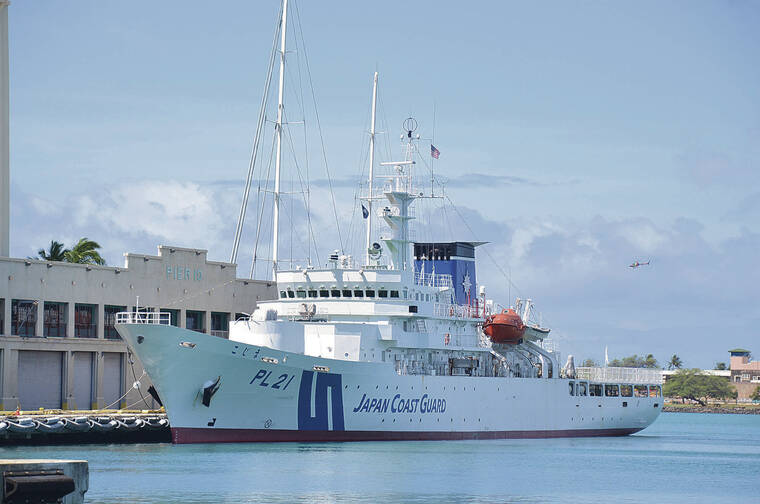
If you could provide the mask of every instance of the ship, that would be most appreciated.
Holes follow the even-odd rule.
[[[228,339],[173,326],[169,313],[135,311],[117,314],[116,329],[141,362],[166,408],[174,443],[498,439],[629,435],[652,424],[662,411],[661,376],[658,370],[575,367],[571,355],[562,367],[559,353],[548,338],[549,329],[529,320],[533,301],[518,299],[514,307],[502,307],[486,296],[485,286],[477,284],[475,255],[482,242],[464,241],[419,242],[412,239],[410,228],[414,219],[414,203],[423,194],[415,184],[415,156],[419,154],[416,120],[404,120],[400,160],[380,163],[386,174],[374,177],[375,111],[378,73],[374,75],[368,189],[362,208],[367,223],[363,255],[358,260],[336,250],[324,264],[285,268],[277,267],[278,196],[275,192],[273,217],[272,278],[277,285],[278,299],[259,302],[254,312],[231,323]],[[281,11],[282,34],[281,54],[285,55],[286,0]],[[278,113],[276,170],[280,168],[279,145],[283,118]]]

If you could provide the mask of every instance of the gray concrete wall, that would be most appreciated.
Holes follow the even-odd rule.
[[[135,357],[130,358],[125,344],[119,339],[107,339],[105,306],[121,306],[133,311],[138,303],[141,310],[147,307],[154,311],[177,310],[179,327],[184,327],[188,310],[202,312],[204,321],[204,332],[226,338],[226,331],[211,331],[212,312],[221,313],[231,321],[237,313],[252,313],[258,301],[277,297],[276,287],[270,282],[236,278],[236,264],[208,261],[206,250],[159,246],[158,255],[126,254],[124,267],[84,265],[0,257],[0,304],[2,308],[0,335],[0,410],[13,410],[19,405],[18,356],[20,351],[61,352],[61,408],[104,408],[116,389],[112,382],[117,367],[120,395],[127,394],[116,406],[145,409],[154,403],[146,391],[151,382],[143,376],[139,390],[131,388],[136,375],[139,379],[143,372],[142,366]],[[34,337],[23,337],[13,333],[12,300],[28,300],[36,303],[32,309],[37,321],[28,318],[35,328]],[[65,337],[44,337],[46,326],[44,311],[45,302],[65,303]],[[75,304],[94,305],[93,329],[96,338],[77,337],[77,327],[86,333],[84,325],[77,324]],[[78,358],[91,361],[92,405],[79,404],[88,378],[77,375],[77,368],[83,374],[85,367],[76,364]],[[59,373],[45,364],[39,373]],[[19,329],[24,329],[24,321],[18,321]],[[48,334],[55,330],[48,324]]]

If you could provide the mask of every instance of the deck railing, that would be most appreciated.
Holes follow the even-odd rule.
[[[484,316],[482,307],[466,305],[460,305],[445,303],[434,303],[434,317],[467,319],[476,318],[481,318]]]
[[[120,312],[116,314],[116,324],[141,324],[164,325],[171,325],[171,313],[167,312]]]
[[[416,285],[434,287],[447,289],[451,289],[453,286],[452,276],[449,274],[445,274],[427,273],[423,271],[417,271],[414,278]]]
[[[580,367],[576,369],[576,379],[600,382],[640,384],[661,384],[663,381],[662,374],[662,370],[658,369],[630,368],[618,367]]]

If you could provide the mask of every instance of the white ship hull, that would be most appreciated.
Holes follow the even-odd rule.
[[[662,408],[662,397],[598,397],[569,395],[569,380],[559,379],[414,375],[398,375],[390,363],[354,362],[321,358],[236,342],[166,325],[136,324],[118,324],[116,328],[142,362],[166,407],[175,443],[218,442],[407,440],[530,438],[625,435],[644,429],[656,419]],[[206,407],[201,400],[203,384],[220,376],[220,387]]]

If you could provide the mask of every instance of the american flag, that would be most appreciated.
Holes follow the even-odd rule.
[[[436,159],[439,159],[440,153],[440,152],[436,147],[431,144],[431,156]]]

